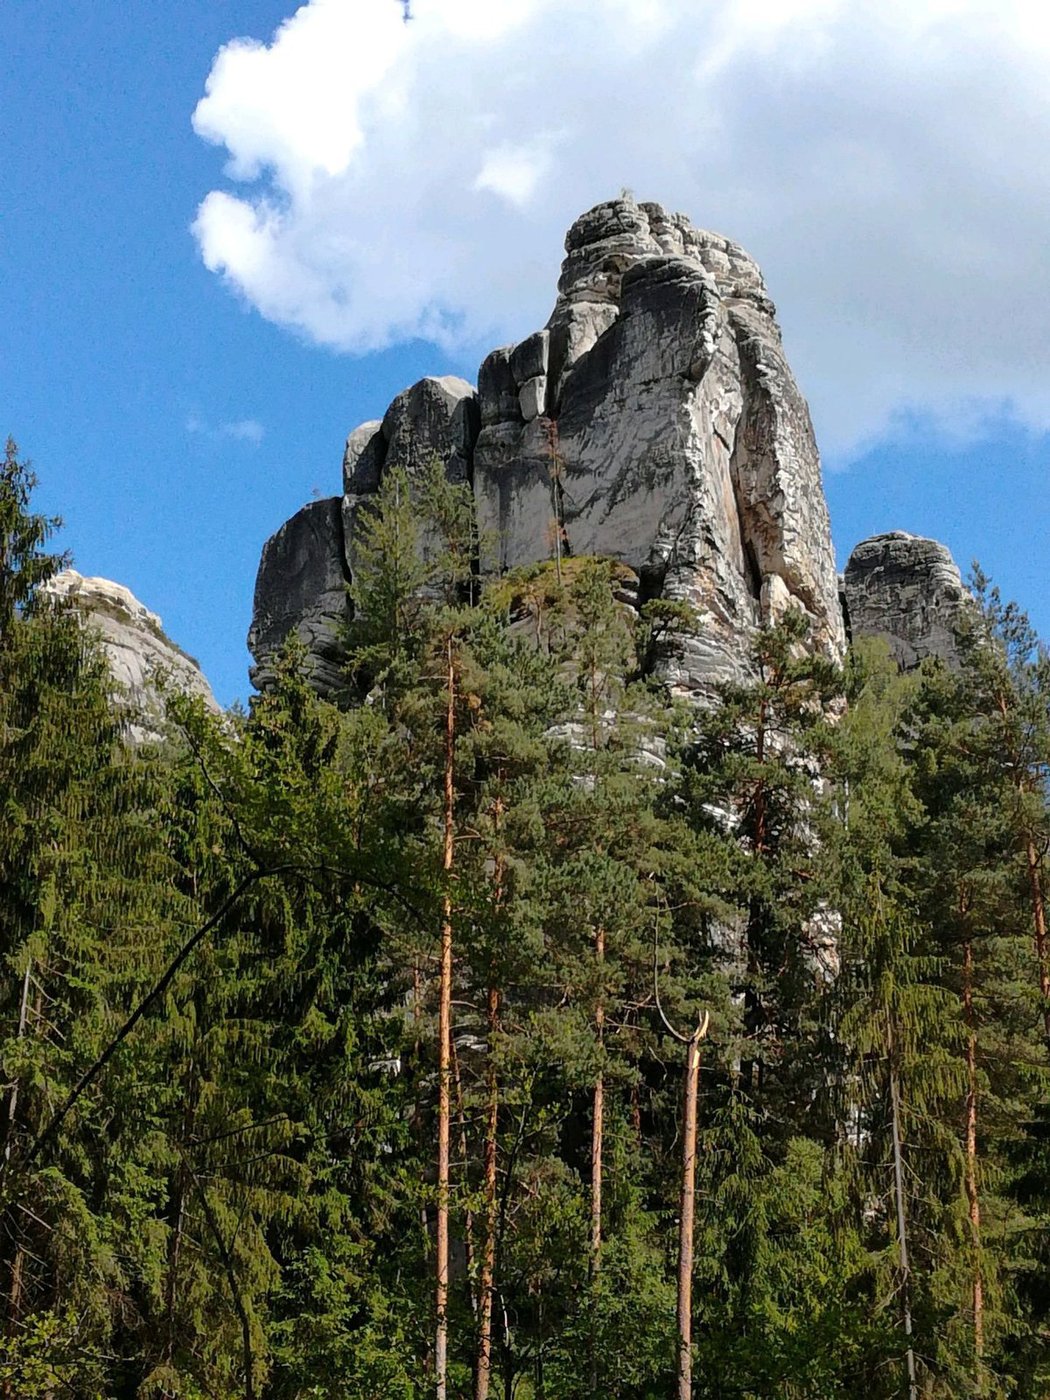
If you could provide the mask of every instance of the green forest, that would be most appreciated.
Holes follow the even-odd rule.
[[[933,661],[903,676],[879,644],[858,645],[840,668],[812,646],[800,611],[755,634],[749,675],[698,705],[675,698],[662,676],[697,620],[687,605],[657,598],[639,607],[614,561],[557,557],[480,587],[469,489],[388,472],[356,546],[345,694],[339,704],[317,698],[290,643],[266,692],[221,717],[172,692],[164,741],[134,745],[98,640],[47,592],[56,522],[35,512],[33,472],[10,442],[0,476],[0,1140],[0,1394],[10,1400],[537,1400],[801,1397],[1038,1397],[1050,1394],[1050,957],[1046,928],[1050,659],[1022,613],[977,573],[958,670]]]

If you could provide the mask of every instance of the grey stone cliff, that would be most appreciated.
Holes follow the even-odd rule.
[[[312,685],[323,694],[333,694],[340,688],[343,655],[342,630],[349,616],[346,587],[349,580],[343,531],[343,498],[335,497],[310,503],[283,525],[265,544],[257,577],[248,646],[256,661],[251,677],[258,689],[265,689],[272,677],[272,660],[289,633],[295,632],[305,648],[307,673]]]
[[[809,613],[818,645],[837,656],[844,643],[828,517],[810,416],[784,357],[779,330],[758,267],[739,246],[655,205],[622,199],[597,206],[575,222],[568,234],[556,305],[545,330],[512,349],[493,352],[478,375],[482,427],[474,455],[474,487],[482,535],[499,541],[488,568],[508,568],[550,556],[553,533],[560,528],[569,553],[613,556],[639,573],[643,597],[656,594],[687,600],[699,611],[703,625],[674,679],[687,692],[738,672],[750,630],[794,605]]]
[[[156,736],[162,731],[164,710],[162,683],[184,693],[199,696],[210,710],[218,714],[220,709],[198,664],[165,635],[160,617],[145,607],[126,587],[102,578],[85,577],[72,568],[59,573],[45,585],[45,592],[76,607],[88,625],[98,632],[115,681],[117,702],[128,710],[131,736],[138,741]]]
[[[937,541],[898,531],[873,536],[857,545],[847,563],[843,579],[844,607],[851,637],[879,636],[885,638],[896,661],[904,669],[914,668],[928,657],[938,657],[951,666],[958,665],[958,639],[969,597],[958,568],[949,550]]]
[[[461,379],[426,379],[396,397],[384,417],[353,430],[343,460],[343,498],[307,506],[266,544],[260,566],[249,645],[256,659],[255,682],[265,685],[274,648],[294,629],[305,640],[314,683],[326,694],[339,689],[339,633],[347,612],[344,583],[352,573],[354,528],[360,507],[394,464],[413,476],[436,456],[451,479],[473,485],[487,574],[552,558],[557,545],[572,555],[608,555],[635,571],[641,599],[659,595],[691,601],[702,625],[669,679],[683,693],[699,693],[742,669],[750,631],[794,605],[807,611],[818,647],[840,656],[844,637],[827,511],[809,413],[785,359],[773,308],[756,265],[739,246],[655,205],[622,198],[597,206],[572,224],[555,305],[545,328],[484,359],[476,392]]]

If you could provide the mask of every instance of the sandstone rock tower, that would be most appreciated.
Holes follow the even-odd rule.
[[[843,580],[844,609],[851,637],[876,636],[884,638],[901,669],[912,669],[929,657],[937,657],[950,666],[959,665],[959,637],[970,598],[951,552],[940,542],[899,531],[876,535],[856,545],[848,561]]]
[[[739,246],[653,204],[622,197],[586,212],[570,227],[554,311],[545,327],[518,345],[493,351],[480,367],[477,390],[459,379],[425,379],[395,398],[383,418],[354,430],[346,441],[342,497],[311,503],[294,517],[264,546],[249,637],[257,683],[265,685],[273,652],[294,628],[306,643],[313,682],[324,692],[337,689],[355,520],[359,507],[395,463],[411,474],[438,454],[452,479],[472,484],[482,537],[492,542],[480,564],[486,574],[550,558],[556,532],[570,554],[612,556],[636,573],[640,597],[687,598],[701,614],[702,626],[672,680],[687,694],[740,671],[750,630],[795,605],[811,616],[817,645],[836,656],[845,644],[828,517],[809,412],[785,360],[775,314],[757,266]]]

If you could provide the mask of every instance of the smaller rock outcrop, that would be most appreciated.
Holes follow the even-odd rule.
[[[395,397],[382,419],[362,423],[347,436],[343,459],[343,495],[310,503],[282,526],[265,544],[257,577],[248,646],[255,659],[250,678],[261,691],[272,681],[274,656],[293,631],[305,646],[305,673],[314,689],[328,698],[336,698],[345,687],[345,627],[352,613],[346,590],[351,578],[355,524],[359,511],[378,490],[385,473],[401,468],[412,485],[436,459],[441,463],[450,482],[469,483],[480,419],[474,386],[455,376],[425,377]]]
[[[73,569],[67,569],[54,576],[43,588],[46,594],[73,605],[99,635],[117,686],[117,699],[131,714],[130,733],[136,743],[159,736],[165,707],[160,686],[163,681],[182,693],[200,696],[210,710],[219,714],[220,708],[198,664],[165,634],[160,617],[142,604],[128,588],[104,578],[86,577]]]
[[[913,669],[928,657],[938,657],[952,667],[959,665],[958,641],[969,598],[958,568],[948,548],[937,541],[896,530],[864,540],[851,552],[842,583],[847,626],[852,639],[875,635],[887,639],[892,654],[902,669]]]
[[[349,581],[343,537],[342,498],[334,497],[309,503],[288,521],[265,543],[257,577],[248,646],[257,663],[250,675],[257,688],[263,691],[272,682],[274,657],[290,633],[295,632],[305,648],[305,673],[320,694],[330,696],[339,693],[345,656],[344,629],[349,616],[347,585]]]
[[[411,479],[420,475],[435,457],[443,463],[449,481],[462,484],[470,479],[470,462],[479,424],[475,387],[455,376],[425,377],[395,397],[381,420],[373,420],[356,427],[347,438],[343,462],[343,494],[354,497],[377,492],[383,472],[400,467]]]

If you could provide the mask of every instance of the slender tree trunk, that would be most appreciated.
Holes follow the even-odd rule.
[[[976,1033],[973,1002],[973,983],[974,963],[972,942],[968,939],[964,946],[964,981],[963,988],[964,1010],[967,1031],[966,1054],[967,1079],[965,1144],[965,1181],[972,1245],[974,1253],[972,1293],[975,1359],[980,1371],[984,1347],[984,1305],[981,1254],[981,1233],[980,1206],[977,1175],[977,1086]]]
[[[451,1058],[461,1165],[464,1180],[467,1180],[469,1165],[469,1151],[463,1090],[458,1057],[453,1039],[451,1046]],[[471,1311],[477,1315],[477,1300],[475,1272],[474,1218],[473,1212],[468,1205],[464,1213],[465,1260],[470,1290]]]
[[[497,1180],[498,1082],[492,1055],[492,1048],[499,1021],[500,993],[495,986],[488,988],[487,1015],[489,1042],[489,1057],[486,1075],[487,1100],[484,1151],[484,1242],[479,1279],[479,1335],[475,1393],[475,1400],[488,1400],[492,1368],[492,1332],[496,1247],[498,1224]]]
[[[599,1073],[594,1086],[593,1095],[593,1116],[591,1154],[591,1266],[592,1277],[600,1273],[602,1238],[602,1168],[604,1113],[604,1077]]]
[[[596,1277],[600,1270],[602,1239],[603,1136],[604,1132],[604,1076],[600,1070],[594,1084],[591,1151],[591,1271]],[[602,1048],[604,1029],[604,1003],[600,990],[595,1013],[596,1037],[600,1054]],[[595,954],[599,969],[599,976],[603,975],[603,968],[605,953],[605,931],[599,927],[595,934]]]
[[[483,1185],[484,1239],[478,1287],[479,1318],[477,1359],[475,1379],[475,1400],[488,1400],[492,1374],[492,1328],[498,1224],[499,1217],[497,1188],[499,1097],[499,1085],[494,1055],[495,1039],[498,1032],[501,997],[496,981],[496,969],[494,960],[490,970],[487,997],[486,1117],[484,1138]],[[493,806],[493,831],[495,846],[493,881],[493,901],[496,911],[502,910],[504,895],[504,861],[500,833],[504,804],[502,796],[497,796]]]
[[[168,1248],[165,1293],[165,1320],[166,1334],[163,1356],[169,1364],[174,1356],[177,1331],[175,1317],[177,1300],[179,1295],[178,1281],[185,1216],[185,1183],[180,1165],[176,1177],[173,1200],[174,1222]]]
[[[1028,832],[1025,839],[1025,854],[1033,916],[1034,936],[1040,987],[1043,1005],[1043,1019],[1045,1040],[1050,1044],[1050,964],[1048,960],[1046,907],[1042,881],[1041,862],[1032,834]]]
[[[437,1400],[447,1400],[447,1358],[448,1336],[450,1165],[449,1156],[451,1080],[451,1008],[453,957],[452,904],[450,892],[445,892],[441,927],[439,1001],[439,1075],[436,1259],[435,1391]],[[443,869],[447,877],[453,868],[454,837],[455,677],[453,643],[451,634],[446,643],[446,692],[447,700],[445,736]]]
[[[21,1243],[16,1243],[12,1262],[8,1298],[8,1335],[15,1336],[22,1310],[23,1280],[25,1253]],[[10,1383],[5,1381],[3,1393],[4,1400],[17,1400],[16,1392],[11,1388]]]
[[[902,1298],[903,1324],[906,1341],[906,1369],[909,1400],[917,1400],[916,1362],[912,1341],[911,1282],[904,1186],[900,1096],[891,1019],[887,1013],[887,1036],[886,1040],[889,1069],[894,1182]]]
[[[700,1033],[696,1032],[687,1042],[686,1049],[684,1083],[682,1170],[680,1205],[679,1254],[677,1300],[677,1314],[679,1345],[677,1400],[692,1400],[692,1288],[698,1091],[700,1056]]]

